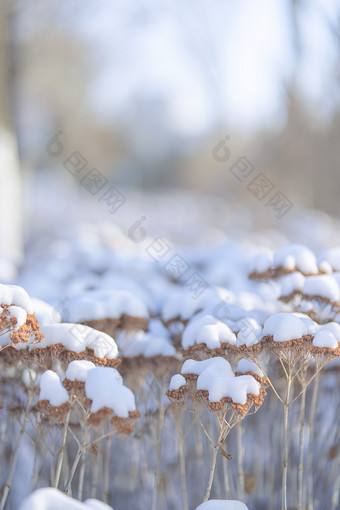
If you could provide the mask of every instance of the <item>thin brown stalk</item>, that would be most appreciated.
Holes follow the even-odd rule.
[[[11,465],[5,487],[4,486],[2,498],[0,504],[0,510],[4,510],[10,490],[11,485],[15,471],[18,458],[21,441],[25,431],[26,425],[28,420],[28,416],[33,398],[34,392],[31,390],[29,390],[27,403],[23,420],[22,424],[15,446],[11,463]]]
[[[84,447],[88,430],[89,430],[87,425],[85,425],[84,432],[82,440],[79,444],[77,453],[75,458],[64,490],[66,494],[71,496],[72,494],[71,485],[79,462],[82,456],[84,451]]]
[[[306,388],[305,384],[306,378],[306,370],[304,370],[301,381],[304,387],[304,391],[302,392],[300,412],[300,417],[299,440],[299,453],[298,476],[298,510],[303,510],[304,491],[304,487],[303,483],[304,479],[304,442],[305,420],[306,394]]]
[[[310,406],[309,423],[309,445],[307,457],[307,465],[308,481],[307,485],[308,495],[308,510],[313,510],[314,506],[313,499],[314,499],[313,492],[313,452],[314,446],[313,441],[314,427],[314,423],[319,386],[320,379],[320,375],[318,374],[314,381],[311,402]]]
[[[64,458],[65,449],[67,438],[69,422],[71,410],[71,406],[67,413],[63,430],[63,433],[61,446],[59,454],[57,467],[54,480],[53,487],[58,488],[59,485],[61,472]]]
[[[284,404],[284,409],[283,432],[283,460],[282,483],[282,510],[287,510],[287,485],[288,463],[288,424],[289,406],[289,402],[291,386],[291,377],[289,372],[288,374],[287,385],[286,396]]]
[[[237,450],[237,489],[238,499],[242,501],[244,500],[245,484],[245,479],[243,466],[244,460],[244,456],[243,433],[243,429],[242,422],[239,422],[236,426]]]

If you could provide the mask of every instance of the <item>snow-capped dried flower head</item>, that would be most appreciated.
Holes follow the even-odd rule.
[[[250,278],[256,280],[263,280],[276,279],[293,272],[298,271],[304,275],[316,275],[320,273],[316,258],[313,252],[305,246],[296,244],[288,244],[274,251],[273,254],[259,254],[253,261],[250,268]]]
[[[32,307],[33,307],[35,315],[38,321],[40,326],[45,325],[52,324],[61,323],[62,318],[56,307],[54,307],[44,301],[40,299],[35,298],[31,298]]]
[[[67,322],[81,323],[92,327],[108,334],[114,336],[118,330],[141,329],[146,329],[149,316],[147,308],[140,298],[136,296],[130,291],[120,289],[100,290],[87,291],[70,299],[67,306]]]
[[[207,314],[212,314],[214,309],[219,305],[233,302],[235,298],[234,294],[228,289],[215,286],[210,287],[204,291],[201,295],[194,299],[191,290],[185,288],[174,286],[169,296],[163,304],[161,311],[161,318],[165,323],[169,323],[173,321],[181,321],[184,325],[199,312],[203,311]]]
[[[303,277],[300,273],[293,273],[290,275],[286,276],[280,280],[280,300],[284,302],[293,305],[295,309],[305,313],[320,323],[325,323],[335,319],[340,310],[340,283],[338,273],[333,273],[330,275],[324,274],[320,275]]]
[[[88,371],[85,383],[85,389],[86,397],[91,401],[90,410],[91,414],[88,422],[94,426],[98,425],[108,418],[110,418],[110,422],[112,426],[116,427],[118,433],[122,433],[125,428],[125,434],[131,433],[133,424],[140,416],[136,408],[134,395],[124,384],[121,376],[116,369],[108,367],[97,367]]]
[[[262,404],[264,393],[259,382],[251,375],[245,375],[235,376],[228,361],[221,357],[217,357],[201,361],[188,360],[183,364],[181,372],[172,378],[167,396],[175,404],[181,403],[182,400],[189,396],[193,399],[199,399],[207,406],[210,411],[219,416],[225,415],[229,408],[231,412],[231,419],[235,423],[246,415],[254,405],[256,410]]]
[[[256,255],[250,262],[249,267],[249,278],[256,280],[266,280],[270,279],[272,273],[273,261],[273,253],[269,250],[264,250]]]
[[[260,367],[253,362],[246,359],[241,359],[238,363],[235,375],[251,375],[260,383],[263,388],[268,387],[269,383],[268,379],[263,372]]]
[[[133,389],[143,386],[145,379],[147,373],[151,372],[157,377],[172,373],[178,369],[178,363],[179,357],[173,344],[169,332],[159,319],[151,319],[149,323],[149,327],[147,332],[141,331],[121,332],[117,337],[117,343],[122,361],[120,368],[121,373],[126,377]]]
[[[340,357],[340,325],[335,322],[329,322],[329,323],[318,326],[315,332],[313,340],[312,345],[311,351],[317,364],[319,366],[327,363],[333,359]]]
[[[76,359],[87,359],[103,366],[117,366],[120,361],[118,357],[118,348],[113,338],[106,334],[89,327],[81,324],[64,323],[42,326],[41,330],[44,335],[44,339],[39,344],[29,347],[27,351],[27,358],[42,365],[51,367],[57,358],[68,364],[69,362]]]
[[[77,396],[82,398],[85,397],[85,384],[88,374],[88,372],[96,367],[94,363],[90,361],[86,360],[75,360],[71,361],[66,370],[65,377],[63,381],[63,386],[69,391],[74,392]]]
[[[70,402],[69,395],[57,374],[51,370],[48,370],[41,375],[39,385],[40,387],[39,398],[36,406],[39,411],[59,422],[63,420],[70,407]]]
[[[42,488],[35,491],[24,500],[18,510],[36,510],[40,509],[51,510],[57,509],[74,510],[114,510],[110,506],[98,500],[93,499],[89,499],[83,502],[83,503],[66,495],[65,493],[57,489],[48,487],[50,488]]]
[[[257,356],[262,349],[261,338],[262,340],[262,326],[254,318],[250,317],[244,317],[235,323],[235,327],[238,331],[237,336],[237,346],[239,351],[253,353],[254,356]]]
[[[263,341],[265,341],[267,346],[270,345],[274,348],[276,343],[280,347],[302,345],[308,334],[308,326],[306,321],[307,319],[311,320],[307,316],[305,320],[293,313],[277,313],[272,315],[265,321],[263,329]]]
[[[340,341],[340,327],[338,323],[332,322],[320,326],[309,317],[301,313],[293,313],[285,314],[275,314],[266,321],[263,331],[264,336],[263,341],[268,349],[278,357],[284,357],[288,360],[294,360],[295,364],[298,362],[310,361],[313,357],[317,362],[317,366],[320,367],[340,355],[339,343]]]
[[[319,266],[325,267],[329,270],[324,271],[328,273],[333,271],[335,272],[339,272],[340,270],[340,246],[339,246],[332,248],[323,253],[319,258]],[[324,265],[327,264],[327,266]]]
[[[248,510],[248,508],[243,502],[235,500],[217,500],[213,499],[205,502],[196,507],[196,510]]]
[[[318,276],[312,276],[306,277],[304,283],[302,291],[302,295],[310,299],[315,299],[333,304],[338,306],[340,298],[340,291],[339,286],[335,278],[330,275],[320,275]]]
[[[182,342],[182,346],[184,353],[191,355],[195,354],[200,357],[210,355],[213,353],[221,353],[222,351],[234,352],[236,345],[236,336],[230,328],[223,322],[210,315],[200,315],[194,317],[187,325],[183,333]]]
[[[30,343],[39,343],[43,336],[40,334],[39,325],[34,314],[32,303],[26,291],[22,288],[18,286],[0,284],[0,330],[4,337],[1,343],[3,348],[6,345],[16,345]],[[9,337],[5,334],[8,333]]]
[[[301,295],[303,291],[304,281],[305,283],[305,277],[299,272],[293,272],[289,274],[282,277],[279,282],[280,288],[280,300],[285,302],[289,302],[293,300],[297,295]]]

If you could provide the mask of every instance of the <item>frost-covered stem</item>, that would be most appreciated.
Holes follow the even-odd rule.
[[[231,494],[230,477],[230,470],[228,461],[226,459],[222,459],[223,473],[224,484],[225,494],[226,498],[228,499]]]
[[[216,446],[213,451],[212,463],[211,466],[210,470],[208,483],[206,491],[204,498],[204,502],[208,500],[210,497],[211,490],[214,476],[216,464],[218,449],[218,447]]]
[[[111,454],[110,456],[111,451],[110,446],[111,446],[110,441],[110,436],[105,437],[104,458],[104,478],[103,497],[103,501],[108,504],[109,503],[110,495],[110,468]]]
[[[100,478],[100,465],[99,460],[100,452],[99,448],[96,454],[95,453],[95,458],[93,463],[92,464],[92,471],[91,490],[90,492],[91,498],[95,499],[97,495],[97,487],[99,486]],[[95,435],[94,431],[92,431],[92,439],[94,439]]]
[[[187,491],[186,463],[185,462],[184,440],[181,428],[181,426],[178,426],[177,434],[178,448],[179,459],[180,475],[181,482],[182,496],[183,510],[189,510],[188,496]],[[179,425],[181,425],[181,419]]]
[[[63,433],[62,442],[59,454],[55,477],[53,487],[58,488],[60,480],[60,478],[64,456],[66,443],[68,431],[69,420],[70,418],[71,408],[70,408],[67,413],[64,426]]]
[[[314,382],[310,407],[309,422],[309,445],[307,457],[308,488],[308,510],[313,510],[314,507],[313,500],[313,444],[314,420],[315,416],[317,399],[320,379],[319,373],[315,378]]]
[[[81,459],[81,465],[79,474],[78,493],[78,500],[80,501],[82,500],[84,484],[85,475],[86,461],[86,451],[84,451],[82,456]]]
[[[238,499],[242,501],[244,500],[245,482],[244,471],[243,466],[244,456],[243,433],[243,429],[242,422],[239,422],[236,427],[237,445],[237,453],[238,451],[237,460],[237,481],[238,481],[237,485]]]
[[[52,485],[53,481],[55,478],[54,460],[55,456],[56,455],[52,454],[52,458],[50,466],[50,479]]]
[[[34,483],[37,473],[37,468],[38,450],[37,443],[35,443],[35,448],[33,465],[32,469],[31,482],[30,484],[31,488],[31,492],[32,492],[34,487]]]
[[[212,461],[210,470],[208,483],[205,495],[203,500],[204,502],[208,500],[209,500],[211,492],[212,485],[214,477],[216,465],[217,455],[222,442],[223,437],[223,433],[225,432],[224,428],[221,426],[219,435],[217,443],[214,447],[213,452]]]
[[[18,458],[20,445],[26,426],[29,412],[33,397],[34,392],[28,389],[28,398],[24,417],[17,441],[14,450],[9,473],[6,484],[3,490],[3,493],[0,505],[0,510],[4,510],[7,499],[10,491],[10,487],[13,479]]]
[[[298,477],[298,510],[303,510],[303,488],[304,490],[303,481],[304,455],[304,440],[305,418],[306,396],[306,387],[304,387],[304,392],[303,390],[301,400],[300,419],[299,442],[299,454]],[[305,384],[305,378],[303,378],[302,384]]]
[[[200,472],[201,483],[204,479],[204,462],[203,457],[204,459],[203,447],[201,430],[198,423],[196,423],[194,427],[194,439],[195,455],[197,463],[198,469]]]
[[[291,375],[289,372],[287,379],[287,385],[286,398],[284,404],[284,409],[283,432],[283,460],[282,483],[282,510],[287,510],[287,484],[288,462],[288,422],[289,404],[289,400],[291,385]]]
[[[151,510],[157,510],[158,506],[158,493],[160,477],[160,464],[161,456],[162,436],[162,432],[164,427],[165,415],[165,408],[163,400],[163,394],[165,390],[165,385],[163,380],[163,382],[160,394],[159,408],[157,424],[156,440],[155,445],[155,462],[154,483],[154,487],[152,497]]]
[[[340,473],[339,469],[340,461],[340,456],[338,456],[337,461],[336,471],[338,471],[338,474],[335,480],[335,482],[332,495],[332,498],[331,505],[332,503],[331,510],[336,510],[340,507],[338,506],[339,502],[340,484]]]
[[[79,462],[83,453],[84,447],[85,442],[88,431],[88,429],[86,425],[85,428],[83,438],[81,444],[79,444],[77,453],[70,472],[64,491],[67,495],[71,495],[71,485]]]

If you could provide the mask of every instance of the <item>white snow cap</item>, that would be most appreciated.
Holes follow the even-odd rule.
[[[276,250],[274,253],[273,263],[274,267],[282,267],[288,270],[294,270],[295,268],[305,274],[318,274],[319,270],[318,269],[316,258],[314,254],[310,249],[305,246],[296,244],[288,244]]]
[[[273,255],[271,251],[267,250],[268,251],[263,251],[259,253],[250,261],[249,266],[249,272],[251,273],[255,272],[259,273],[263,273],[265,272],[272,267],[273,263]]]
[[[181,387],[186,385],[186,381],[184,377],[180,374],[177,374],[172,377],[170,382],[169,389],[170,391],[177,390]]]
[[[23,308],[16,306],[9,306],[7,309],[8,313],[9,311],[10,316],[16,319],[16,323],[14,329],[14,330],[18,330],[21,326],[25,324],[27,319],[27,313]]]
[[[177,317],[183,320],[187,320],[191,318],[199,311],[209,309],[210,314],[221,302],[230,303],[234,301],[234,295],[230,290],[220,287],[210,287],[203,292],[197,299],[194,299],[191,291],[185,288],[178,288],[176,285],[162,306],[161,315],[164,321],[167,321]]]
[[[288,296],[296,291],[302,291],[304,286],[305,278],[300,272],[294,272],[284,276],[280,280],[280,296]]]
[[[242,374],[246,373],[251,372],[260,377],[264,377],[264,375],[261,369],[254,363],[246,359],[241,359],[238,363],[236,371],[237,372]]]
[[[65,376],[67,380],[74,381],[85,382],[87,378],[89,371],[96,368],[95,364],[90,361],[84,360],[75,360],[70,362],[67,368]]]
[[[340,246],[338,246],[324,252],[320,258],[320,266],[325,262],[329,264],[334,271],[340,271]]]
[[[195,317],[189,322],[183,333],[182,340],[182,347],[186,349],[196,344],[204,343],[210,349],[219,348],[222,343],[228,343],[236,346],[236,336],[228,326],[224,323],[211,315],[202,315],[204,316]]]
[[[278,342],[285,341],[301,338],[303,336],[308,334],[308,329],[306,323],[303,318],[299,317],[292,313],[276,313],[269,317],[265,322],[263,329],[263,336],[273,336],[274,341]]]
[[[244,317],[235,324],[236,329],[239,329],[237,336],[237,346],[243,346],[249,347],[256,344],[261,340],[262,334],[262,328],[260,324],[256,320],[251,317]]]
[[[94,499],[88,499],[83,503],[77,500],[73,499],[57,489],[53,488],[43,488],[37,490],[25,499],[19,508],[19,510],[90,510],[113,510],[111,507],[104,503]]]
[[[299,312],[294,312],[291,314],[297,317],[301,320],[302,320],[306,327],[307,333],[309,335],[314,335],[320,326],[307,315],[303,313]]]
[[[196,506],[196,510],[248,510],[248,507],[243,503],[239,501],[235,500],[210,500],[200,504],[197,508]]]
[[[33,313],[33,309],[31,300],[26,291],[21,287],[13,285],[8,285],[0,284],[0,313],[4,310],[1,307],[1,305],[8,305],[7,311],[11,317],[16,318],[16,323],[13,330],[18,330],[21,326],[25,324],[27,319],[27,315]]]
[[[110,506],[96,499],[91,498],[84,501],[84,504],[86,508],[83,510],[85,510],[88,508],[91,510],[114,510]]]
[[[44,301],[36,298],[31,298],[31,300],[35,315],[38,321],[40,326],[45,325],[59,323],[62,321],[60,313],[56,310],[57,309]]]
[[[129,412],[136,410],[134,395],[131,390],[124,386],[122,378],[117,370],[109,367],[96,367],[89,371],[85,383],[85,392],[87,397],[92,400],[91,408],[91,412],[94,413],[105,407],[112,409],[115,415],[124,418],[129,418]]]
[[[224,397],[230,397],[234,403],[244,405],[247,401],[247,395],[252,394],[259,395],[260,389],[260,385],[252,376],[248,375],[240,376],[236,377],[233,372],[230,363],[222,357],[217,357],[202,361],[188,360],[182,366],[181,375],[190,374],[194,374],[198,375],[197,384],[197,390],[207,390],[209,394],[209,398],[210,402],[217,402]]]
[[[56,373],[51,370],[48,370],[43,373],[40,379],[40,388],[39,401],[47,400],[53,407],[57,407],[69,401],[69,396],[66,390],[63,386],[59,377]]]
[[[152,319],[149,323],[149,331],[146,333],[143,331],[122,332],[117,338],[117,342],[121,356],[128,358],[139,356],[149,357],[160,356],[167,356],[171,357],[176,355],[176,350],[171,342],[169,333],[160,320],[156,319]]]
[[[52,345],[62,344],[66,350],[78,353],[84,352],[86,348],[92,349],[96,357],[100,358],[115,359],[118,355],[118,348],[114,340],[111,336],[87,326],[80,324],[63,323],[63,324],[44,325],[39,329],[44,335],[43,340],[37,344],[33,344],[33,348],[45,348]]]
[[[313,340],[313,344],[315,347],[336,349],[339,345],[340,339],[340,324],[332,322],[319,326],[316,332]]]
[[[310,296],[319,296],[327,299],[332,302],[339,302],[340,294],[339,286],[335,279],[330,275],[321,275],[315,276],[306,277],[303,287],[303,294]]]
[[[23,309],[28,314],[33,314],[33,307],[29,296],[27,292],[21,287],[13,285],[8,285],[0,284],[0,305],[15,305]]]
[[[72,322],[81,322],[93,320],[98,320],[108,318],[120,318],[123,314],[133,317],[137,317],[148,318],[149,314],[146,306],[139,298],[130,291],[118,289],[119,290],[106,290],[88,291],[71,298],[64,310],[65,320]]]

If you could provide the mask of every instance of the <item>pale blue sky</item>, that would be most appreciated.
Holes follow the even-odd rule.
[[[294,76],[307,104],[313,105],[319,112],[328,111],[331,105],[329,91],[336,55],[334,42],[327,27],[328,21],[333,21],[340,10],[337,0],[313,0],[301,2],[300,22],[302,38],[302,60],[297,64],[293,52],[287,0],[241,0],[234,2],[223,0],[188,2],[178,2],[147,0],[126,0],[125,2],[99,3],[100,8],[91,14],[91,23],[80,24],[94,50],[96,71],[93,77],[92,98],[96,108],[105,116],[123,115],[130,110],[132,96],[157,97],[163,106],[169,128],[185,135],[197,134],[209,129],[217,118],[233,127],[247,130],[270,125],[276,125],[284,122],[284,85]]]

